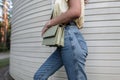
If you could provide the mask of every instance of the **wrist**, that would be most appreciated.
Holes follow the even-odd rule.
[[[52,25],[51,26],[51,21],[52,20],[48,21],[48,27],[49,29]]]

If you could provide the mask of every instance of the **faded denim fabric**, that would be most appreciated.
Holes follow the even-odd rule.
[[[86,43],[81,33],[77,27],[74,22],[70,22],[65,28],[64,30],[65,32],[64,43],[64,47],[57,47],[57,48],[52,54],[44,63],[37,71],[34,76],[34,80],[47,80],[49,77],[50,76],[54,73],[60,68],[64,65],[65,69],[67,74],[68,80],[87,80],[87,77],[85,71],[85,66],[86,58],[88,54],[88,51]]]

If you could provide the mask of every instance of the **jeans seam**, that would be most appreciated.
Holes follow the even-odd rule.
[[[79,69],[75,67],[79,67],[77,65],[78,60],[77,60],[76,55],[75,55],[74,48],[72,48],[72,46],[74,46],[74,45],[72,45],[72,42],[70,40],[72,52],[73,53],[73,63],[75,66],[74,66],[74,71],[76,76],[78,76],[77,70]],[[74,79],[77,80],[77,79]],[[68,33],[70,35],[70,34]],[[77,77],[76,78],[77,78]]]
[[[49,72],[51,68],[55,67],[53,65],[52,67],[45,72],[44,72],[42,76],[39,77],[39,79],[43,78],[45,75],[45,74]],[[56,61],[55,66],[57,63]]]

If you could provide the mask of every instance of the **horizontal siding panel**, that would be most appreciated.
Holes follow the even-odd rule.
[[[12,55],[12,57],[10,58],[17,59],[27,61],[36,62],[40,62],[41,63],[45,61],[47,59],[43,58],[40,58],[42,57],[36,58],[28,57],[20,56]]]
[[[41,37],[41,32],[40,31],[36,32],[38,31],[35,32],[23,33],[23,36],[21,32],[21,34],[18,34],[11,37],[13,37],[12,40],[14,40],[24,38],[37,37]],[[39,29],[41,28],[36,28]]]
[[[43,39],[41,38],[35,38],[37,37],[41,37],[41,33],[39,36],[34,36],[36,37],[32,36],[34,37],[27,37],[23,38],[13,39],[12,43],[13,42],[14,43],[18,42],[19,43],[23,42],[23,43],[27,42],[28,43],[33,41],[33,42],[37,41],[36,42],[42,42]],[[43,43],[39,43],[41,44]],[[30,41],[27,41],[28,40]]]
[[[100,2],[118,2],[116,1],[120,2],[117,0],[90,0],[88,1],[94,3],[97,2],[99,3]]]
[[[26,76],[33,77],[34,74],[36,70],[36,68],[29,67],[21,64],[23,66],[18,66],[21,65],[16,63],[11,66],[14,67],[15,67],[20,69],[25,72],[30,73],[25,75],[28,75]]]
[[[21,52],[30,52],[31,53],[31,52],[43,52],[44,53],[44,52],[51,52],[52,50],[51,48],[45,48],[46,47],[42,48],[42,47],[38,48],[37,49],[36,48],[28,48],[28,49],[26,48],[26,49],[23,49],[21,48],[20,50],[19,48],[15,48],[14,50],[12,47],[11,51],[18,51],[19,52],[21,51]],[[36,49],[34,50],[34,49]],[[47,50],[46,50],[47,49]]]
[[[90,9],[85,10],[85,15],[87,16],[96,15],[100,16],[98,15],[111,14],[119,14],[120,12],[120,8],[116,8],[118,7],[114,8],[107,8],[95,9],[92,10]],[[119,16],[118,15],[118,17],[119,17]]]
[[[55,77],[51,79],[56,80],[68,80],[66,78],[62,78],[61,76],[61,78]]]
[[[31,15],[33,16],[26,15],[25,19],[26,17],[26,20],[36,17],[36,15],[40,15],[43,16],[51,12],[52,11],[47,10],[49,11],[44,11],[40,13],[36,13]]]
[[[17,3],[20,3],[18,2],[23,0],[11,0],[13,4],[13,6],[16,6]],[[13,9],[14,9],[14,8],[13,7]]]
[[[91,54],[93,53],[89,54],[88,58],[86,59],[91,60],[117,60],[115,61],[120,60],[120,54],[114,54],[116,53],[112,54],[108,54],[110,53],[104,54]]]
[[[119,14],[113,15],[115,14],[108,14],[104,15],[96,15],[86,16],[85,19],[87,21],[101,21],[114,20],[120,20],[120,18],[119,16],[118,18]]]
[[[120,27],[116,27],[115,26],[111,27],[103,27],[89,28],[85,28],[80,31],[84,34],[97,34],[95,33],[103,34],[108,33],[106,34],[111,33],[109,34],[114,33],[120,33]]]
[[[85,34],[84,36],[86,40],[120,40],[120,37],[117,36],[120,36],[120,34]]]
[[[90,50],[88,51],[92,53],[93,51],[94,53],[97,52],[105,53],[108,52],[112,52],[112,53],[116,52],[120,53],[120,47],[89,47],[88,49]]]
[[[12,71],[14,72],[9,74],[15,79],[20,80],[24,80],[24,79],[17,76],[18,72],[17,74],[13,73],[16,71]]]
[[[14,58],[10,61],[15,64],[24,65],[24,66],[33,68],[38,69],[43,62],[33,62],[25,60],[26,61],[19,59]]]
[[[42,25],[46,23],[45,22],[49,20],[48,18],[50,17],[47,15],[45,17],[41,17],[35,20],[36,22],[29,20],[32,22],[26,22],[26,24],[21,24],[16,27],[12,30],[14,30],[14,32],[16,32],[28,29],[33,28],[39,27],[37,28],[42,27],[44,26]],[[41,18],[46,18],[44,19],[39,19]],[[17,28],[20,27],[20,29]],[[33,19],[35,19],[34,17]],[[42,20],[44,21],[41,21]],[[34,25],[34,26],[33,27],[33,25]],[[36,25],[36,26],[35,27],[35,25]],[[23,27],[24,26],[26,27]]]
[[[34,1],[26,0],[27,1],[19,0],[22,2],[16,2],[19,3],[14,6],[13,7],[13,12],[14,10],[13,16],[15,16],[15,14],[20,12],[24,7],[25,10],[25,7],[29,7],[28,6],[39,2],[43,0],[38,0]],[[19,5],[18,6],[18,4],[19,4]],[[16,6],[16,7],[15,8],[15,6]]]
[[[118,59],[117,61],[111,60],[89,60],[86,62],[86,66],[93,67],[120,67],[120,61]]]
[[[46,21],[40,23],[39,22],[34,23],[33,24],[31,23],[31,24],[26,25],[25,29],[24,27],[21,27],[20,29],[14,31],[14,32],[11,32],[14,33],[14,35],[12,35],[12,38],[14,35],[19,35],[19,34],[26,34],[26,33],[30,33],[31,32],[31,33],[34,32],[35,29],[37,29],[37,31],[41,31],[42,28],[44,23],[45,24]],[[36,26],[33,25],[36,24]],[[23,33],[22,33],[23,30]],[[27,30],[27,29],[29,29]],[[31,32],[31,31],[33,31]],[[30,27],[30,28],[29,28]],[[34,29],[34,30],[33,29]],[[29,30],[30,30],[30,31]],[[18,33],[17,33],[18,32]]]
[[[30,72],[23,69],[18,66],[11,66],[16,68],[12,69],[16,72],[14,73],[18,73],[17,76],[18,74],[20,78],[21,76],[23,79],[21,80],[26,80],[24,79],[29,80],[33,80],[33,77],[30,75],[34,75],[30,73]],[[20,74],[21,75],[19,75],[19,74]]]
[[[30,24],[26,26],[25,29],[23,29],[23,33],[28,33],[31,32],[31,31],[34,32],[35,29],[37,29],[37,31],[41,31],[40,29],[38,29],[39,28],[42,27],[45,24],[46,21],[40,23],[39,22],[37,22],[33,24]],[[12,31],[12,33],[14,33],[16,35],[16,34],[21,34],[22,33],[22,30],[18,30],[18,31]],[[28,28],[26,28],[27,26]],[[28,29],[26,30],[26,29]],[[15,32],[17,32],[15,33]],[[35,26],[36,25],[36,26]],[[29,28],[30,27],[30,28]],[[32,28],[32,29],[31,28]],[[42,28],[41,28],[42,29]],[[34,30],[33,30],[34,29]],[[17,33],[18,32],[18,33]]]
[[[21,46],[26,47],[35,47],[33,46],[40,47],[41,46],[42,47],[46,45],[42,45],[38,42],[33,42],[35,43],[28,43],[24,44],[18,43],[12,43],[11,47],[23,47]],[[12,40],[12,42],[13,42],[13,41]]]
[[[48,53],[41,54],[43,53],[41,52],[37,52],[31,53],[31,55],[29,55],[30,53],[29,52],[23,53],[24,52],[20,52],[16,51],[18,52],[14,51],[13,54],[13,55],[20,56],[28,57],[37,58],[42,58],[40,57],[45,58],[52,54]],[[50,51],[53,52],[53,51],[54,50]]]
[[[92,22],[87,22],[83,25],[86,27],[109,27],[120,26],[120,23],[119,25],[120,21],[94,21]]]
[[[109,80],[119,80],[119,78],[120,80],[119,75],[114,75],[110,74],[112,75],[99,74],[88,74],[88,79],[91,80],[102,80],[100,79]]]
[[[36,0],[36,2],[31,2],[27,4],[25,6],[22,6],[19,9],[17,9],[17,11],[16,10],[14,14],[15,14],[14,17],[16,17],[19,16],[20,14],[23,14],[24,12],[29,12],[31,10],[32,11],[32,9],[39,8],[44,6],[50,6],[51,9],[50,2],[48,2],[47,0],[44,1],[38,1],[38,0]],[[20,11],[20,12],[19,11]],[[19,13],[18,12],[19,12]],[[17,14],[18,13],[18,14]]]
[[[42,12],[42,11],[47,10],[47,9],[44,9],[48,7],[48,9],[51,9],[50,6],[47,3],[46,5],[48,5],[48,6],[44,6],[44,7],[42,7],[41,6],[33,10],[33,9],[23,13],[22,13],[22,15],[21,14],[20,15],[14,16],[15,19],[14,19],[15,21],[14,21],[14,24],[17,20],[20,20],[20,19],[26,18],[25,16],[28,16],[31,15],[32,16],[33,14]],[[44,3],[41,3],[42,4],[46,3],[45,1]],[[39,4],[40,5],[40,4]],[[48,6],[49,6],[49,7]],[[41,8],[40,7],[41,7]],[[21,15],[21,16],[20,15]]]
[[[20,7],[24,6],[25,4],[29,3],[29,0],[23,1],[23,0],[19,0],[19,1],[17,1],[17,4],[15,3],[15,6],[13,1],[13,8],[12,8],[12,11],[13,13],[12,14],[13,16],[12,16],[12,23],[14,19],[14,18],[17,9],[18,10]],[[22,1],[22,2],[21,2]]]
[[[120,2],[102,2],[104,3],[100,3],[88,4],[86,5],[86,9],[91,9],[98,8],[102,8],[115,7],[120,7]]]
[[[28,76],[26,75],[30,73],[23,71],[25,70],[20,70],[19,68],[15,68],[11,70],[14,72],[14,75],[15,73],[18,77],[18,74],[21,79],[22,80],[32,80],[34,79],[30,76]],[[13,67],[14,67],[14,66],[13,65]]]
[[[116,74],[120,74],[120,67],[87,67],[86,70],[87,68],[87,73],[92,74],[109,74],[107,75],[111,74],[116,75]]]
[[[24,12],[25,15],[24,15],[18,19],[13,23],[13,27],[15,24],[15,27],[18,23],[22,23],[22,24],[29,21],[25,21],[29,19],[25,19],[27,18],[24,16],[26,16],[40,12],[44,11],[46,8],[46,10],[50,10],[51,9],[49,5],[47,6],[45,6],[38,8],[33,9],[33,11],[31,10],[28,12]],[[36,18],[43,17],[40,15],[37,17],[35,17]],[[31,20],[35,21],[34,20],[34,17],[33,19],[31,17]],[[50,19],[50,16],[51,12],[50,12],[49,17]]]
[[[96,47],[94,46],[98,47],[96,46],[105,47],[111,47],[109,46],[114,47],[120,47],[120,40],[117,41],[113,40],[109,41],[111,40],[106,40],[108,41],[86,41],[88,42],[88,46],[91,47]]]

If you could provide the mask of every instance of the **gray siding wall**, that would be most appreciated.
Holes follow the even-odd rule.
[[[118,0],[89,0],[89,4],[86,5],[85,16],[85,22],[84,27],[81,31],[87,42],[89,51],[86,64],[86,71],[88,76],[88,80],[120,80],[120,29],[120,1]],[[10,73],[12,77],[16,80],[33,80],[33,76],[35,72],[43,63],[47,58],[55,49],[56,48],[51,48],[41,45],[42,39],[41,34],[41,30],[46,22],[47,21],[49,20],[51,12],[51,2],[53,1],[47,0],[13,0],[13,16],[11,20],[12,22],[11,48],[10,63]],[[49,78],[49,80],[67,80],[67,77],[63,66],[62,68]]]

